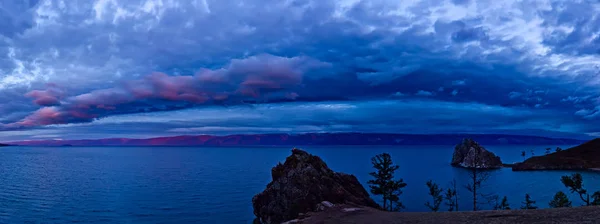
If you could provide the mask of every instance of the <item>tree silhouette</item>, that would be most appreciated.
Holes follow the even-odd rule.
[[[429,180],[426,184],[429,190],[429,195],[432,197],[433,201],[432,203],[428,202],[425,203],[425,206],[429,208],[431,211],[436,212],[438,211],[441,204],[443,200],[444,199],[442,195],[443,189],[439,187],[439,185],[435,183],[431,180]]]
[[[454,178],[450,183],[450,185],[446,191],[445,196],[445,200],[446,200],[445,204],[448,206],[448,211],[457,211],[459,210],[458,201],[458,197],[456,181]]]
[[[596,191],[592,196],[593,202],[592,200],[591,205],[597,206],[600,205],[600,191]]]
[[[537,209],[537,206],[535,204],[536,202],[532,200],[529,194],[526,194],[525,197],[525,201],[523,202],[522,203],[521,209],[525,209],[528,210],[533,209]]]
[[[402,181],[404,180],[401,179],[397,181],[392,181],[391,186],[392,191],[390,197],[389,196],[390,206],[390,211],[399,211],[405,208],[403,204],[400,200],[399,196],[403,193],[401,189],[408,185]]]
[[[383,199],[383,208],[390,211],[396,211],[404,208],[403,204],[399,201],[399,197],[402,193],[401,189],[407,186],[402,179],[394,180],[394,173],[399,167],[398,165],[394,165],[390,155],[386,153],[377,155],[371,159],[373,166],[376,170],[375,172],[371,172],[370,174],[374,179],[368,181],[371,193],[375,195],[382,195]]]
[[[551,202],[550,200],[549,206],[552,208],[571,207],[572,205],[571,201],[570,201],[565,193],[561,191],[558,191],[554,196],[553,200]]]
[[[592,201],[590,199],[590,195],[588,194],[586,189],[584,188],[582,176],[580,173],[575,173],[570,176],[563,176],[561,177],[561,181],[564,185],[565,187],[569,188],[570,192],[573,193],[577,193],[582,201],[584,202],[586,206],[590,206]]]
[[[478,201],[481,197],[486,198],[490,200],[491,195],[487,194],[482,194],[481,189],[484,185],[484,183],[488,180],[490,176],[490,172],[487,171],[480,168],[482,166],[480,157],[481,155],[481,148],[474,148],[474,153],[473,166],[470,170],[469,176],[470,180],[469,184],[465,185],[465,187],[468,191],[472,193],[473,199],[473,211],[477,211],[479,209],[478,205]]]
[[[505,195],[502,199],[500,203],[498,203],[499,196],[495,196],[495,202],[496,202],[494,206],[494,210],[511,210],[510,206],[507,200],[507,198]]]

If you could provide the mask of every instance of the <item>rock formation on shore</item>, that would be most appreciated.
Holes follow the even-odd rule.
[[[500,157],[497,156],[493,153],[487,150],[472,139],[464,139],[460,144],[456,145],[454,150],[453,157],[451,163],[452,166],[467,168],[492,169],[495,169],[503,167]]]
[[[600,139],[595,139],[581,145],[557,152],[541,156],[532,157],[520,163],[517,163],[512,167],[513,171],[542,170],[581,170],[596,169],[600,168]]]
[[[320,204],[324,201],[330,202],[334,204],[344,204],[379,208],[379,206],[369,195],[354,175],[345,174],[332,171],[320,158],[299,149],[293,149],[291,154],[282,165],[281,162],[272,169],[272,182],[268,184],[265,190],[252,198],[253,209],[258,222],[270,224],[275,223],[280,223],[298,218],[299,214],[302,213],[317,211]]]

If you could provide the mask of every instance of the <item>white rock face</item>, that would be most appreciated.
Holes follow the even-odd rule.
[[[334,204],[328,201],[324,201],[320,203],[328,208],[335,206],[334,205]]]
[[[341,210],[344,212],[353,212],[363,210],[360,208],[345,208]]]
[[[334,204],[328,201],[324,201],[320,203],[319,203],[316,208],[317,211],[323,211],[334,206]]]

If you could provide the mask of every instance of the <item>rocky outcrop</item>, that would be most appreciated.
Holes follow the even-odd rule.
[[[511,168],[515,171],[544,170],[595,170],[600,168],[600,139],[595,139],[581,145],[571,148],[546,155],[540,156],[532,157],[520,163],[517,163]]]
[[[503,167],[501,159],[493,153],[487,150],[472,139],[464,139],[460,144],[456,145],[454,150],[453,157],[451,163],[452,166],[467,168],[492,169],[495,169]]]
[[[270,224],[273,223],[280,223],[298,218],[300,213],[313,212],[335,204],[343,204],[379,208],[378,204],[370,198],[369,194],[363,187],[355,176],[332,171],[320,158],[299,149],[293,149],[291,154],[282,165],[281,162],[272,169],[272,182],[268,184],[265,190],[252,198],[253,209],[258,222]]]

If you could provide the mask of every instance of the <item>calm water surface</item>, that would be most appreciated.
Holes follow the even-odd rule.
[[[262,190],[270,180],[270,169],[290,154],[290,147],[235,148],[152,147],[0,147],[0,223],[67,223],[71,222],[94,223],[251,223],[253,217],[251,203],[251,197]],[[449,167],[453,146],[350,147],[319,147],[311,146],[304,149],[323,158],[328,165],[336,171],[355,174],[364,185],[369,178],[368,172],[372,171],[370,157],[382,152],[389,152],[400,166],[398,175],[408,183],[401,198],[409,211],[426,211],[424,204],[428,197],[425,182],[430,179],[444,185],[455,178],[461,186],[467,182],[468,174],[465,170]],[[569,172],[513,172],[508,169],[494,171],[484,191],[507,196],[513,208],[519,207],[526,193],[530,193],[539,207],[546,207],[555,192],[559,190],[567,191],[558,179]],[[498,154],[507,163],[523,160],[519,151],[534,149],[538,155],[543,153],[545,146],[491,146],[487,148]],[[584,173],[585,184],[590,191],[600,190],[600,173]],[[465,190],[460,188],[461,209],[468,209],[470,198]],[[569,195],[576,205],[580,204],[575,195]]]

